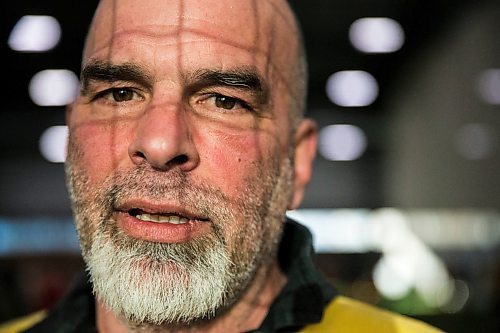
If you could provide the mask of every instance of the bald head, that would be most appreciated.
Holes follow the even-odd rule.
[[[288,107],[293,129],[303,115],[305,106],[307,82],[307,65],[301,32],[296,18],[287,1],[281,0],[248,1],[212,0],[164,1],[146,0],[139,2],[131,0],[101,0],[88,33],[83,56],[83,67],[96,59],[106,59],[113,60],[117,49],[140,47],[150,44],[154,39],[164,46],[176,46],[169,49],[170,55],[169,62],[178,66],[176,71],[178,76],[182,76],[193,60],[202,57],[210,57],[211,50],[220,50],[227,56],[236,53],[246,52],[245,59],[240,59],[243,66],[255,66],[266,79],[276,84],[289,99]],[[183,45],[187,43],[192,45],[200,42],[205,44],[195,52],[190,52]],[[224,59],[214,60],[215,66],[223,66]],[[135,44],[129,43],[131,35]],[[157,48],[154,52],[166,52]]]

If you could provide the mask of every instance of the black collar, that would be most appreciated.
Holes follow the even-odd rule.
[[[312,258],[313,254],[312,239],[310,232],[303,226],[289,218],[286,223],[280,245],[278,256],[281,269],[288,276],[288,281],[281,293],[273,303],[266,318],[257,332],[294,332],[306,325],[320,322],[326,305],[335,297],[336,292],[314,265]]]

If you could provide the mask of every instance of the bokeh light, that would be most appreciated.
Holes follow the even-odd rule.
[[[59,23],[53,16],[35,15],[27,15],[22,17],[16,24],[11,32],[8,41],[10,48],[16,51],[25,52],[42,52],[47,51],[55,47],[61,38],[61,28]]]
[[[74,99],[78,90],[79,82],[77,76],[72,71],[61,69],[50,69],[41,71],[34,75],[29,84],[29,93],[32,100],[35,104],[42,106],[63,106],[71,103]]]
[[[350,161],[355,160],[361,157],[367,148],[367,138],[363,130],[356,126],[347,124],[328,125],[320,130],[318,148],[321,155],[325,158],[332,161]]]
[[[367,53],[389,53],[397,51],[403,46],[405,38],[404,30],[398,22],[390,18],[380,17],[375,17],[371,18],[362,18],[353,22],[349,30],[349,37],[353,46],[360,51]]]
[[[66,158],[67,148],[68,129],[67,126],[53,126],[46,129],[42,134],[39,141],[39,148],[42,155],[45,159],[51,162],[56,163],[60,163],[64,162]]]
[[[328,96],[332,102],[340,106],[349,107],[358,107],[367,106],[373,103],[378,96],[379,90],[378,84],[375,78],[368,72],[359,70],[350,70],[346,71],[340,71],[331,75],[327,81],[326,90]]]

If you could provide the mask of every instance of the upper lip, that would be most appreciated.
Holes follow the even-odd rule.
[[[186,218],[190,220],[207,221],[210,219],[205,216],[197,214],[191,210],[183,206],[177,204],[167,203],[161,203],[143,200],[128,200],[124,202],[119,204],[114,208],[118,211],[129,213],[134,210],[144,213],[150,214],[167,215],[175,215]]]

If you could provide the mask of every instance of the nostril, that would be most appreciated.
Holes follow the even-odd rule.
[[[140,151],[136,151],[133,153],[133,157],[136,157],[142,159],[146,159],[146,155],[142,152]]]
[[[183,165],[187,165],[190,159],[187,155],[182,154],[177,156],[163,164],[157,163],[151,163],[152,161],[146,158],[143,159],[150,162],[149,163],[152,167],[153,169],[158,170],[164,171],[167,170],[177,167],[182,167]]]
[[[188,161],[188,157],[186,155],[182,154],[183,155],[176,156],[171,162],[172,164],[176,164],[180,165],[186,163]]]
[[[147,162],[147,157],[143,152],[139,151],[133,151],[129,150],[129,156],[131,160],[135,165],[139,165]]]

